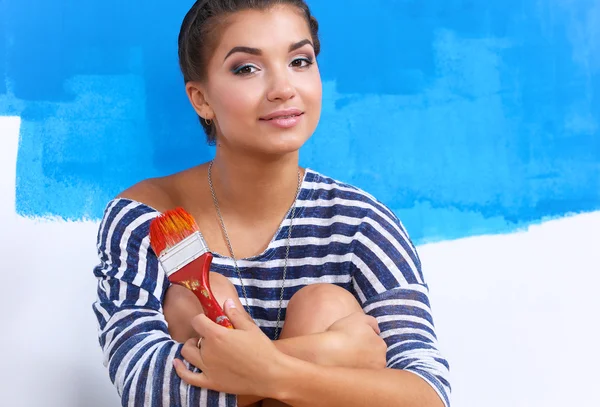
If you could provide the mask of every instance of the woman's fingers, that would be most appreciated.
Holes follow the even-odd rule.
[[[184,363],[184,362],[178,359],[174,359],[173,364],[177,374],[182,380],[191,385],[204,388],[211,388],[212,383],[209,380],[204,373],[195,373],[189,370]]]
[[[259,329],[247,313],[243,311],[243,308],[238,308],[233,300],[229,299],[224,303],[223,310],[236,329],[249,331]],[[200,337],[213,337],[213,335],[218,335],[228,331],[228,329],[213,322],[205,314],[199,314],[192,319],[191,324],[193,328]]]
[[[367,315],[367,321],[368,325],[372,327],[376,334],[377,332],[378,336],[381,332],[377,321],[376,318]]]
[[[254,322],[248,317],[246,313],[242,312],[235,304],[233,300],[229,299],[224,303],[223,309],[225,313],[232,323],[235,329],[243,330],[247,331],[249,330],[258,329]]]
[[[194,366],[203,371],[205,370],[205,366],[204,362],[202,358],[202,346],[199,348],[197,347],[199,338],[194,338],[187,340],[181,351],[182,357]]]
[[[204,314],[199,314],[192,319],[191,324],[193,328],[197,333],[199,337],[211,337],[212,335],[217,334],[223,330],[227,330],[227,328],[221,326],[212,321]]]
[[[198,349],[198,339],[190,339],[184,344],[181,354],[183,359],[201,370],[202,374],[193,373],[187,369],[183,369],[179,362],[174,363],[177,373],[186,383],[213,390],[236,394],[255,394],[261,396],[270,396],[272,391],[272,378],[269,374],[272,366],[283,364],[284,355],[280,353],[270,339],[251,321],[244,314],[242,308],[233,307],[228,302],[225,307],[226,313],[237,329],[228,329],[214,323],[203,315],[195,318],[193,322],[193,326],[203,338]]]

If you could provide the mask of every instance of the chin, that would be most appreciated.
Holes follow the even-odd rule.
[[[281,156],[297,152],[310,138],[314,131],[313,126],[308,126],[305,124],[292,129],[282,129],[274,128],[266,129],[263,127],[250,129],[250,131],[240,132],[230,139],[228,143],[231,148],[244,151],[251,154],[270,156]]]
[[[289,131],[289,130],[274,132],[271,134],[265,135],[260,144],[263,150],[267,150],[272,154],[279,154],[281,155],[296,152],[307,142],[311,135],[312,134],[299,129],[296,131]]]
[[[281,128],[266,126],[262,123],[245,134],[249,135],[252,134],[252,136],[245,139],[246,148],[252,150],[266,154],[274,154],[278,155],[291,153],[299,150],[311,136],[312,132],[309,131],[311,126],[306,125],[309,123],[301,123],[293,128]]]

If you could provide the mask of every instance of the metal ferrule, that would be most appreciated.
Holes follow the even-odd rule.
[[[177,244],[173,247],[164,251],[159,259],[168,277],[182,268],[194,260],[200,257],[209,251],[208,247],[202,236],[199,232],[195,232]]]

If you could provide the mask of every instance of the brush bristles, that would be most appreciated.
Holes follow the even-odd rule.
[[[160,256],[164,251],[173,247],[183,240],[199,230],[198,226],[191,214],[190,214],[182,208],[177,208],[168,211],[153,219],[150,225],[150,243],[153,250],[157,256]]]

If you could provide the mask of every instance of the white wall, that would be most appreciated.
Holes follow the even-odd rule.
[[[0,255],[3,260],[3,281],[0,287],[0,307],[3,317],[3,331],[1,349],[4,367],[1,371],[0,392],[3,400],[0,405],[8,407],[31,407],[35,406],[56,407],[107,407],[120,405],[117,395],[102,364],[102,356],[96,336],[96,321],[91,307],[95,293],[95,278],[91,270],[96,262],[95,240],[97,224],[93,222],[67,222],[56,220],[38,220],[22,218],[15,214],[15,192],[16,160],[20,119],[0,117],[0,226]]]
[[[431,297],[442,347],[451,364],[454,390],[453,405],[458,407],[529,406],[559,407],[572,406],[600,406],[600,395],[594,391],[599,378],[600,308],[600,212],[548,222],[517,234],[472,238],[426,245],[419,248],[426,276],[431,287]],[[15,214],[15,170],[20,119],[0,116],[0,252],[4,269],[0,295],[0,306],[3,312],[2,359],[4,363],[0,385],[3,406],[88,407],[119,406],[118,397],[108,378],[96,336],[96,322],[91,307],[95,293],[95,279],[91,271],[96,262],[95,240],[97,224],[93,222],[67,222],[49,219],[40,220],[22,218]]]

